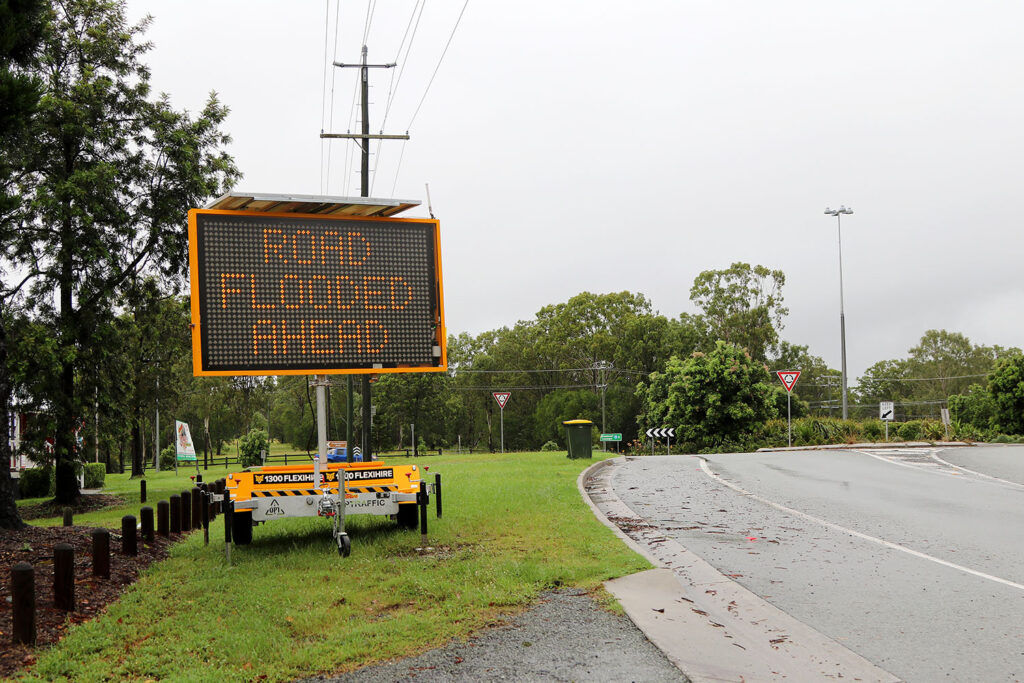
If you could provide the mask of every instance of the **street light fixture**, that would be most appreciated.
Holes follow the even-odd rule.
[[[847,387],[847,373],[845,327],[845,317],[843,299],[843,281],[841,235],[841,214],[853,214],[853,210],[842,205],[835,210],[826,207],[824,214],[835,216],[837,220],[837,229],[839,252],[840,305],[841,347],[841,373],[842,395],[842,419],[846,420],[848,416]]]

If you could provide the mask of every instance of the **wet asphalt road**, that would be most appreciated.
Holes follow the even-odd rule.
[[[674,539],[753,592],[874,663],[908,681],[1024,681],[1024,446],[1002,447],[790,452],[707,456],[706,466],[695,456],[633,458],[617,471],[612,483],[618,498]]]

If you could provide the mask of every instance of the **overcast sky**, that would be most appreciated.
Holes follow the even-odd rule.
[[[132,18],[152,14],[150,66],[155,89],[169,93],[176,107],[198,110],[211,89],[230,107],[231,151],[244,175],[237,190],[358,196],[358,162],[352,142],[321,143],[319,132],[356,130],[353,104],[357,70],[327,67],[329,61],[357,62],[365,33],[371,63],[399,61],[397,69],[371,71],[371,130],[412,134],[410,142],[385,142],[370,163],[376,170],[371,196],[423,200],[409,216],[426,216],[426,183],[441,226],[448,331],[476,333],[531,318],[543,306],[564,301],[580,292],[643,292],[666,317],[694,311],[688,292],[697,273],[742,261],[784,270],[789,315],[782,335],[839,368],[839,287],[836,219],[823,214],[825,205],[853,207],[842,228],[848,362],[852,379],[876,361],[904,356],[928,328],[965,333],[976,344],[1023,346],[1020,210],[1013,204],[1022,189],[1024,41],[1020,39],[1024,5],[1008,1],[717,2],[470,1],[429,91],[428,85],[465,0],[377,1],[366,33],[367,2],[314,1],[128,0]]]

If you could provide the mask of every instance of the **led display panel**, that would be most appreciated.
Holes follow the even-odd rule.
[[[417,219],[331,217],[234,211],[193,210],[189,212],[189,240],[194,374],[199,375],[266,375],[443,371],[446,363],[438,221]]]

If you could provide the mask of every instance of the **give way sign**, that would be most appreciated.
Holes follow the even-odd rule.
[[[801,373],[800,371],[777,371],[777,375],[784,385],[788,393],[791,393]]]
[[[495,399],[499,405],[500,409],[504,408],[511,394],[510,392],[493,392],[492,394]]]

